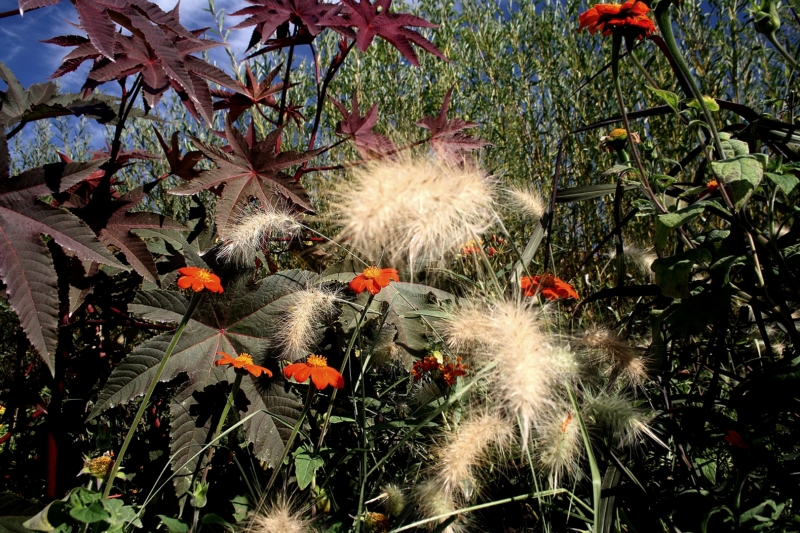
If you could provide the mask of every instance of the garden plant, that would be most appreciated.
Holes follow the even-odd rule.
[[[245,0],[230,14],[208,1],[208,28],[188,29],[181,21],[181,3],[167,9],[147,0],[73,0],[75,32],[45,41],[64,56],[50,80],[26,87],[0,62],[0,428],[0,533],[133,531],[289,533],[312,532],[491,531],[692,532],[800,531],[800,404],[800,206],[800,134],[797,117],[800,4],[634,0],[619,4],[423,0],[411,6],[389,0]],[[60,0],[21,0],[0,18],[7,28]],[[225,47],[240,31],[251,37],[244,56]],[[79,74],[83,85],[79,93],[67,93],[57,80]]]

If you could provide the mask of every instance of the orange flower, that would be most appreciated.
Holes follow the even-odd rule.
[[[524,292],[524,296],[534,296],[538,291],[546,298],[550,300],[555,300],[561,298],[570,298],[579,299],[578,295],[572,286],[559,279],[549,274],[542,274],[544,275],[531,277],[525,276],[520,279],[520,285]]]
[[[249,354],[243,353],[235,358],[224,352],[217,352],[218,355],[222,355],[223,357],[214,363],[218,366],[226,364],[234,367],[235,369],[247,372],[257,377],[265,373],[268,377],[272,377],[272,372],[267,368],[254,364],[252,358]]]
[[[719,186],[719,184],[717,180],[712,180],[706,184],[707,188],[707,192],[710,193],[716,190]]]
[[[609,35],[615,31],[620,31],[624,36],[641,39],[656,32],[655,24],[647,15],[650,8],[644,3],[638,0],[629,0],[622,4],[597,4],[579,16],[580,29],[587,28],[592,35],[600,31],[604,35]]]
[[[399,272],[395,269],[387,268],[381,269],[375,266],[370,266],[352,280],[349,285],[350,289],[359,294],[367,289],[373,295],[378,294],[382,288],[388,286],[392,280],[399,282]]]
[[[181,275],[177,282],[179,287],[183,289],[191,288],[196,292],[200,292],[205,289],[217,293],[222,293],[223,289],[221,285],[219,277],[207,270],[196,267],[185,267],[178,270]]]
[[[287,379],[293,378],[299,383],[303,383],[310,377],[317,389],[321,390],[330,385],[337,389],[343,388],[344,384],[344,380],[341,374],[333,368],[327,365],[327,360],[325,357],[316,355],[309,355],[305,363],[294,363],[284,368],[284,374]]]

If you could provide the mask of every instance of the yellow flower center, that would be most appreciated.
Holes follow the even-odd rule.
[[[611,140],[615,140],[627,138],[627,131],[623,128],[616,128],[610,132],[608,136]]]
[[[374,279],[380,276],[382,270],[375,266],[370,266],[363,271],[363,275],[368,279]]]
[[[307,365],[313,368],[323,368],[328,366],[326,357],[322,356],[314,355],[309,355],[306,362]]]
[[[205,283],[211,281],[212,279],[213,274],[207,270],[203,269],[201,269],[195,274],[194,278],[195,277],[199,280]]]
[[[114,461],[108,456],[101,456],[91,460],[88,466],[90,473],[96,477],[100,478],[104,478],[108,473]]]
[[[252,357],[249,354],[243,353],[236,358],[236,361],[244,364],[244,366],[250,366],[254,365]]]

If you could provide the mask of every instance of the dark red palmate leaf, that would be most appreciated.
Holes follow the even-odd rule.
[[[431,134],[431,145],[438,156],[452,162],[462,162],[466,153],[490,144],[489,142],[472,136],[464,132],[464,130],[477,127],[478,123],[465,121],[458,118],[448,120],[447,115],[451,99],[453,87],[445,95],[439,114],[435,116],[427,116],[416,122],[418,126],[428,129]]]
[[[207,189],[223,187],[216,209],[216,222],[220,236],[226,236],[235,220],[236,211],[254,198],[264,205],[271,205],[277,202],[287,202],[303,210],[313,211],[308,194],[301,184],[282,171],[292,166],[301,164],[314,158],[322,149],[312,150],[307,152],[277,151],[276,147],[283,129],[278,128],[261,140],[257,141],[252,122],[245,137],[234,126],[226,116],[225,131],[229,151],[193,138],[194,145],[216,165],[215,169],[203,171],[196,179],[169,191],[174,194],[188,195]]]
[[[340,135],[346,135],[352,139],[362,158],[367,159],[373,156],[385,154],[394,150],[395,146],[389,138],[371,130],[378,120],[378,104],[373,104],[363,117],[360,114],[357,95],[354,91],[352,100],[353,104],[352,112],[348,112],[343,104],[332,98],[332,102],[343,116],[343,120],[337,123],[335,132]]]
[[[203,154],[199,151],[189,151],[182,157],[178,141],[178,133],[174,132],[171,138],[171,147],[166,144],[160,132],[153,126],[154,131],[165,154],[170,168],[170,174],[177,176],[185,180],[190,181],[199,175],[201,171],[194,168],[199,161],[203,158]]]
[[[329,27],[348,38],[355,39],[360,51],[364,53],[377,35],[388,42],[399,51],[413,66],[419,66],[419,61],[412,44],[417,46],[442,59],[447,60],[444,54],[428,40],[410,27],[435,28],[439,26],[423,19],[409,14],[390,13],[392,0],[376,0],[373,4],[368,0],[342,0],[343,7],[340,11],[328,13],[319,25]]]
[[[312,36],[318,35],[322,29],[320,21],[328,15],[337,13],[341,9],[340,5],[329,3],[323,3],[318,0],[246,0],[253,6],[242,9],[231,14],[231,16],[250,16],[246,19],[231,29],[238,29],[252,26],[256,26],[248,49],[258,42],[266,43],[279,27],[288,23],[304,28]]]
[[[238,83],[239,92],[231,92],[220,90],[211,90],[211,95],[219,99],[214,104],[214,110],[229,109],[229,117],[233,123],[243,112],[252,107],[261,105],[278,110],[279,106],[272,95],[281,92],[284,87],[283,83],[272,84],[280,69],[281,64],[274,68],[264,79],[259,82],[254,75],[249,65],[246,63],[246,80],[245,84]]]

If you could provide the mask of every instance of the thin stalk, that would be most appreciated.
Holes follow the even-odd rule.
[[[277,122],[277,126],[281,126],[283,123],[283,119],[286,108],[286,103],[287,95],[290,83],[290,77],[294,51],[294,44],[289,47],[286,70],[283,81],[283,85],[279,110],[279,116]],[[297,30],[295,29],[295,35]]]
[[[309,411],[314,395],[316,388],[312,381],[309,381],[308,390],[306,401],[300,416],[297,422],[293,428],[292,432],[279,462],[275,465],[273,473],[268,483],[264,492],[264,499],[272,487],[277,478],[279,473],[303,422]]]
[[[361,392],[362,406],[360,419],[361,423],[361,436],[362,458],[362,462],[360,470],[360,488],[357,513],[355,523],[355,533],[360,533],[362,520],[361,519],[364,508],[364,501],[367,478],[368,456],[368,440],[366,432],[366,402],[365,379],[361,379]],[[365,364],[360,377],[361,378],[366,370],[366,364]],[[382,328],[378,328],[378,336],[379,336]]]
[[[766,34],[767,38],[773,46],[788,63],[795,69],[800,69],[800,64],[799,66],[797,62],[781,44],[777,39],[776,33],[774,32],[770,34]]]
[[[349,341],[339,373],[343,375],[357,336],[360,330],[361,325],[374,299],[374,295],[370,294],[367,302],[356,324],[352,335]],[[329,423],[329,421],[338,389],[334,389],[330,401],[319,437],[317,448],[321,448]]]
[[[593,501],[593,510],[595,523],[600,518],[600,506],[602,482],[602,478],[595,458],[586,426],[582,416],[573,390],[569,386],[568,392],[576,417],[579,423],[581,432],[585,447],[592,477]]]
[[[194,292],[184,315],[160,363],[130,427],[122,446],[118,454],[118,458],[114,463],[112,468],[108,476],[102,498],[108,498],[117,474],[123,462],[125,455],[135,433],[138,425],[141,420],[148,405],[149,401],[170,357],[193,313],[203,295],[203,292]]]
[[[566,492],[566,489],[561,488],[532,493],[528,493],[512,497],[485,503],[461,509],[419,521],[392,530],[388,533],[398,533],[419,527],[428,523],[467,513],[474,511],[514,502],[518,501],[522,501],[533,498],[538,498],[557,495]]]

